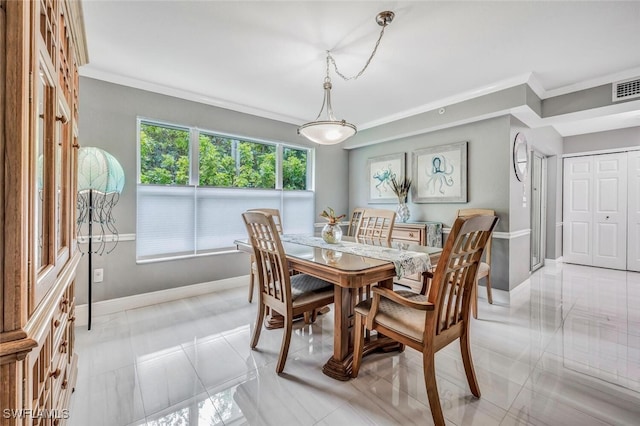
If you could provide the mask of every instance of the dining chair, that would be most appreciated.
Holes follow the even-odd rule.
[[[365,209],[363,212],[355,235],[358,240],[365,240],[374,241],[379,240],[390,244],[393,229],[395,221],[396,214],[393,210],[377,209]]]
[[[249,209],[246,211],[261,211],[272,216],[278,233],[281,234],[283,233],[283,229],[281,217],[279,209],[267,208],[257,208],[255,209]],[[248,298],[248,302],[252,303],[253,296],[254,292],[254,284],[256,276],[256,263],[255,258],[252,254],[250,257],[250,278]]]
[[[494,216],[471,216],[456,219],[439,260],[427,295],[407,291],[395,292],[390,289],[373,287],[373,299],[360,302],[355,309],[355,335],[352,377],[357,377],[362,361],[365,330],[375,331],[400,343],[422,352],[424,378],[431,412],[436,425],[445,425],[437,388],[435,369],[435,353],[455,340],[459,339],[464,368],[471,391],[477,398],[481,396],[471,356],[469,331],[472,290],[482,254],[498,219]],[[428,279],[424,273],[423,279]]]
[[[396,214],[393,210],[379,209],[363,209],[355,234],[356,241],[364,244],[382,246],[390,246],[391,242],[391,237],[395,221]],[[371,284],[357,289],[357,296],[358,300],[365,300],[370,298],[371,292]]]
[[[358,207],[353,210],[349,223],[347,232],[347,236],[355,237],[357,228],[360,223],[361,218],[363,213],[366,209]]]
[[[257,316],[250,347],[254,349],[257,345],[260,335],[267,307],[280,314],[284,317],[284,333],[276,370],[277,374],[283,371],[287,358],[293,325],[293,317],[300,315],[308,315],[316,309],[334,302],[334,288],[333,284],[306,274],[291,275],[288,265],[278,229],[272,215],[261,211],[248,211],[242,214],[256,261],[259,287],[259,304]]]
[[[474,287],[474,293],[472,311],[474,318],[478,318],[477,307],[477,300],[478,284],[479,280],[486,277],[486,283],[487,299],[490,304],[493,304],[490,274],[491,264],[491,240],[490,238],[485,249],[484,261],[481,261],[478,270]],[[495,216],[495,210],[489,209],[480,209],[473,208],[469,209],[461,209],[457,211],[457,217],[463,216],[484,215]]]

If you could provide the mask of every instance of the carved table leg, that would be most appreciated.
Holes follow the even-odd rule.
[[[273,329],[282,328],[284,327],[284,316],[268,307],[266,307],[267,312],[264,320],[264,324],[265,328],[269,330]]]
[[[335,305],[334,354],[323,367],[323,372],[328,376],[338,380],[345,381],[350,380],[351,376],[353,360],[354,320],[354,309],[358,299],[358,290],[354,289],[344,288],[337,285],[334,288]],[[366,339],[363,352],[363,357],[371,353],[381,351],[387,352],[400,350],[400,345],[396,342],[382,336],[376,336]],[[386,287],[392,286],[394,282],[391,281],[380,284]]]

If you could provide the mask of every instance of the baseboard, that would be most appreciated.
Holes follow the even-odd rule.
[[[96,302],[92,303],[92,316],[94,317],[157,304],[210,293],[239,287],[246,286],[249,280],[249,275],[237,277],[162,290]],[[76,306],[76,326],[88,325],[88,305],[85,304]]]
[[[546,258],[545,259],[545,264],[548,263],[552,264],[556,264],[563,263],[563,259],[561,255],[560,257],[554,259]]]
[[[509,291],[509,297],[513,297],[519,294],[525,290],[530,282],[530,278],[527,278],[511,289]]]

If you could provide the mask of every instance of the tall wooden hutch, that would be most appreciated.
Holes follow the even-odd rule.
[[[69,0],[0,0],[0,201],[0,409],[0,425],[64,425],[77,371],[77,355],[74,350],[74,326],[75,314],[74,281],[80,257],[75,238],[76,167],[78,147],[78,67],[88,62],[80,2]]]

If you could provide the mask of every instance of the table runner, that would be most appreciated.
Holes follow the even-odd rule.
[[[281,236],[281,241],[294,243],[308,246],[331,250],[373,258],[392,262],[395,266],[397,278],[429,270],[431,266],[428,254],[419,252],[411,251],[390,247],[385,247],[352,242],[343,241],[337,244],[328,244],[321,238],[307,235],[291,234],[286,234]]]

